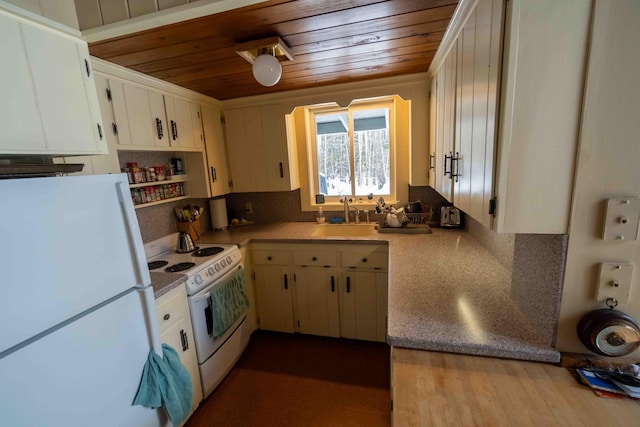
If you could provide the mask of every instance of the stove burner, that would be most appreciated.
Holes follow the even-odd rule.
[[[168,262],[163,260],[158,260],[156,261],[148,262],[148,269],[151,270],[157,269],[162,267],[168,264]]]
[[[170,272],[178,272],[182,271],[187,270],[195,266],[196,264],[192,262],[180,262],[182,263],[175,264],[171,266],[166,268],[165,271]]]
[[[202,257],[211,256],[221,252],[224,250],[222,247],[209,247],[194,251],[192,255],[196,257]]]

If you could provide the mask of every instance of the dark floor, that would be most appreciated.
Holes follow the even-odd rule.
[[[373,427],[390,425],[390,350],[387,344],[293,334],[286,334],[258,331],[253,335],[245,352],[231,372],[212,394],[205,400],[184,427],[223,426],[227,427],[240,426],[314,427],[319,426],[362,426]]]

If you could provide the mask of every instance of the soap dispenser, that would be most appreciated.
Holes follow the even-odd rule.
[[[321,207],[320,206],[318,210],[317,221],[319,223],[324,223],[325,221],[325,217],[323,213],[323,208]]]

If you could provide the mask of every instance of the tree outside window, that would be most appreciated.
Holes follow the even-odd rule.
[[[315,114],[316,153],[316,193],[321,193],[327,196],[342,196],[346,195],[365,196],[371,193],[375,195],[391,195],[391,147],[389,123],[389,108],[359,106],[343,110],[318,113]]]

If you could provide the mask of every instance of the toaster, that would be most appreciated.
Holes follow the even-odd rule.
[[[441,207],[440,227],[450,228],[461,227],[461,214],[459,209],[454,207],[446,206]]]

